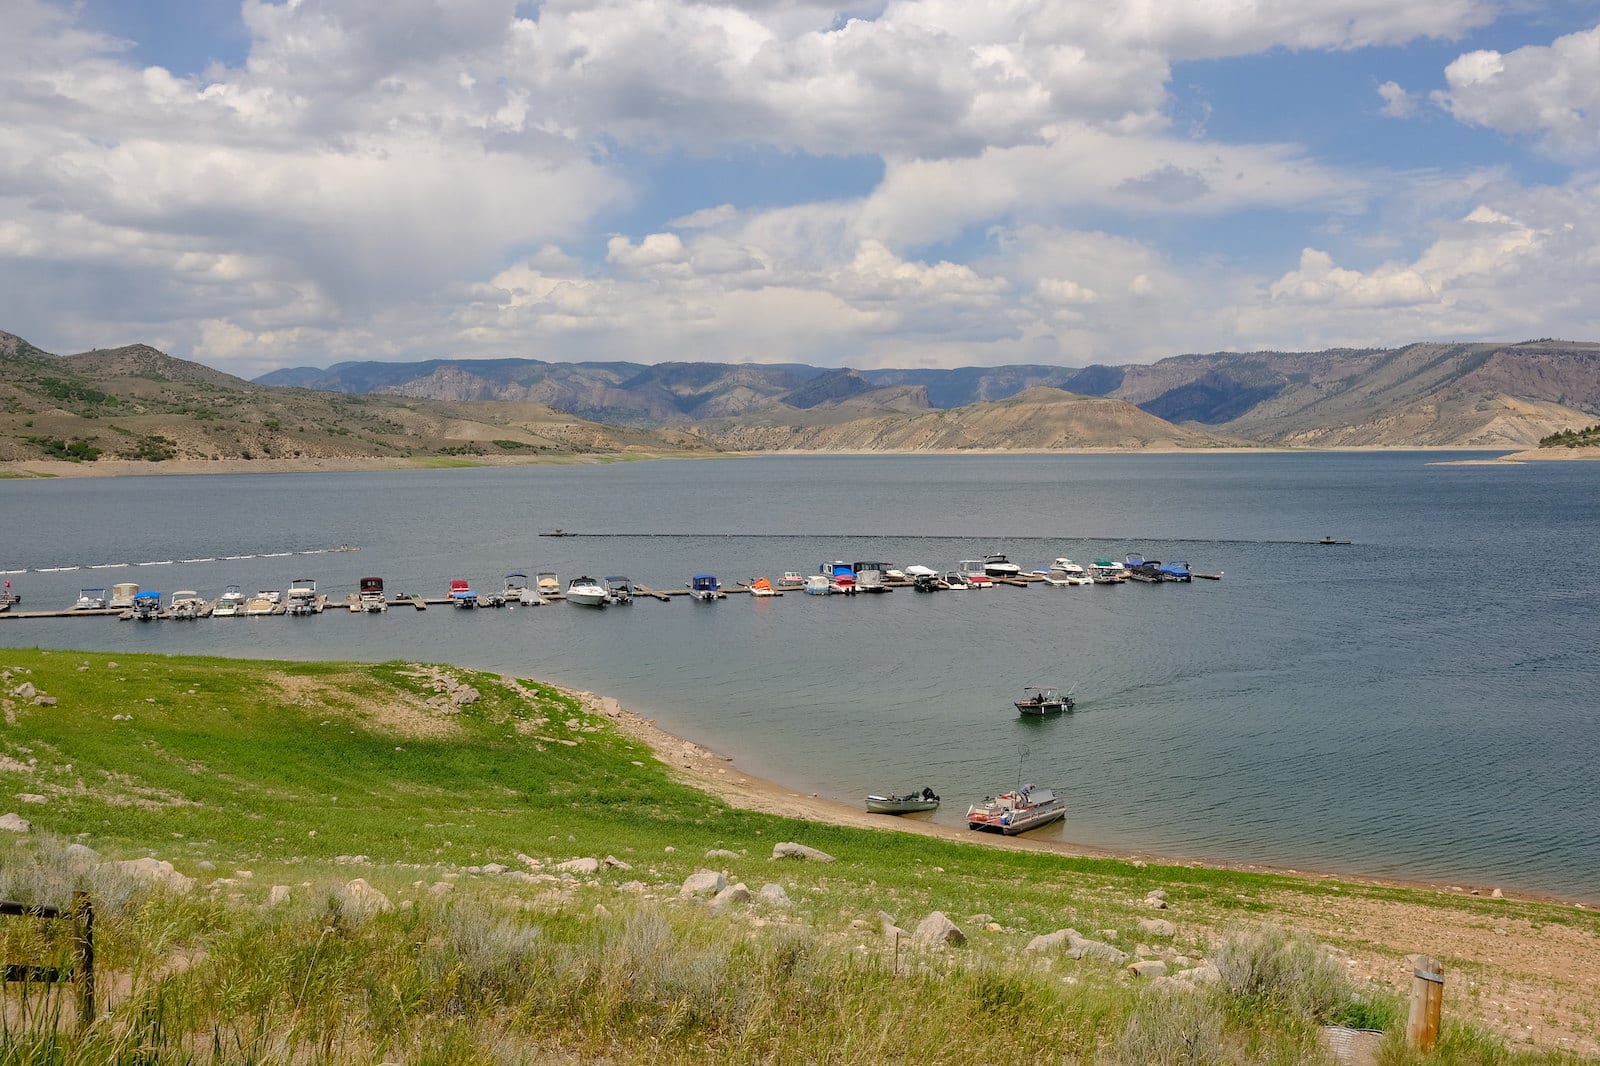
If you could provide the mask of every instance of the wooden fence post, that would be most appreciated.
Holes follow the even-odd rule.
[[[1432,957],[1418,956],[1414,972],[1406,1034],[1407,1047],[1418,1052],[1429,1052],[1436,1043],[1439,1033],[1444,985],[1443,968],[1440,961]]]
[[[95,1019],[94,958],[93,927],[94,917],[92,903],[87,891],[74,891],[73,912],[77,920],[76,941],[76,977],[80,987],[80,1016],[82,1029],[86,1031]]]

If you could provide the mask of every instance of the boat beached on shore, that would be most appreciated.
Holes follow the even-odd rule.
[[[866,797],[866,808],[869,813],[892,814],[896,815],[932,811],[939,807],[941,798],[930,789],[926,787],[919,792],[911,792],[903,794],[871,794]]]
[[[1031,830],[1063,818],[1065,814],[1065,805],[1051,789],[1039,788],[1027,783],[1013,791],[990,797],[969,807],[967,818],[969,829],[1013,835]]]

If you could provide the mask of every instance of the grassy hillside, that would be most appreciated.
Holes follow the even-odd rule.
[[[147,460],[404,458],[449,456],[503,458],[703,449],[704,445],[685,436],[603,426],[532,403],[468,403],[341,394],[260,386],[140,344],[56,358],[6,333],[0,336],[0,460],[57,459],[88,463],[114,458]]]
[[[748,1063],[1322,1062],[1315,1025],[1328,1020],[1395,1028],[1398,1008],[1389,987],[1362,979],[1367,959],[1409,981],[1408,944],[1366,941],[1401,913],[1471,929],[1531,927],[1578,971],[1590,962],[1600,925],[1589,911],[1332,881],[990,848],[895,832],[834,827],[735,809],[687,785],[597,706],[535,682],[412,664],[304,664],[14,650],[0,653],[0,806],[32,821],[30,833],[0,832],[0,897],[57,904],[78,884],[96,894],[104,1016],[88,1034],[74,1033],[63,998],[14,988],[0,1017],[0,1062],[178,1061]],[[1452,973],[1445,1044],[1429,1062],[1577,1062],[1570,1054],[1506,1046],[1475,1023],[1524,991],[1472,974],[1477,961],[1432,944]],[[1071,926],[1098,943],[1166,962],[1180,973],[1216,967],[1214,980],[1175,978],[1165,990],[1110,959],[1027,949],[1033,937]],[[0,947],[7,961],[64,962],[69,945],[38,920],[3,919]],[[751,900],[687,898],[678,886],[700,867],[724,870],[731,881],[782,888]],[[949,914],[967,937],[962,946],[919,947],[910,931],[933,910]],[[143,887],[121,860],[148,856],[172,862],[179,892]],[[1332,916],[1336,957],[1297,935],[1256,931],[1257,923],[1312,924]],[[769,859],[775,842],[798,841],[834,855],[833,863]],[[1412,1062],[1391,1036],[1384,1062]],[[347,882],[357,877],[385,895],[382,903]],[[602,859],[591,869],[558,867],[573,858]],[[1171,933],[1140,921],[1172,920]]]

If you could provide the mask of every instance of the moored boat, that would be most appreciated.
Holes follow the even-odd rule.
[[[986,798],[982,801],[969,807],[967,818],[969,829],[1014,835],[1048,824],[1064,817],[1066,805],[1049,789],[1037,788],[1031,784],[1021,786],[1017,790]]]
[[[535,588],[540,596],[550,596],[560,593],[560,583],[556,572],[539,572],[536,577]]]
[[[631,605],[634,598],[633,584],[627,576],[608,576],[604,580],[609,602],[616,605]]]
[[[375,576],[360,578],[358,588],[358,604],[363,611],[369,613],[381,613],[388,610],[383,578]]]
[[[131,609],[135,597],[140,591],[139,584],[131,582],[123,582],[112,585],[108,606],[114,608]]]
[[[196,590],[180,590],[172,594],[168,609],[169,617],[180,620],[193,620],[198,618],[206,605]]]
[[[783,586],[800,586],[805,583],[806,577],[797,571],[785,571],[780,580],[779,584]]]
[[[983,573],[992,578],[1017,578],[1021,573],[1022,567],[1018,564],[1011,562],[1004,554],[994,554],[986,557],[983,562]]]
[[[460,609],[474,609],[478,607],[478,600],[477,595],[466,579],[453,579],[450,584],[449,598],[453,607]]]
[[[544,602],[537,591],[529,586],[528,576],[520,571],[506,574],[503,595],[508,603],[525,606],[539,605]]]
[[[610,600],[606,588],[594,579],[587,576],[579,576],[570,580],[566,592],[567,601],[577,605],[604,608]]]
[[[316,580],[308,578],[292,579],[286,598],[288,614],[295,616],[306,616],[321,613],[322,603],[318,597]]]
[[[946,573],[938,583],[946,590],[966,590],[972,587],[968,577],[960,572],[953,571]]]
[[[73,610],[91,610],[106,609],[109,601],[106,588],[82,588],[74,606]]]
[[[892,568],[889,564],[873,561],[856,561],[852,568],[855,575],[857,591],[864,593],[883,593],[891,591],[886,583],[886,572]]]
[[[1173,560],[1157,567],[1156,571],[1161,581],[1180,582],[1192,582],[1192,573],[1187,560]]]
[[[708,602],[721,598],[725,598],[726,594],[721,591],[720,583],[715,575],[709,574],[695,574],[688,585],[690,598],[703,602]]]
[[[941,798],[930,789],[926,787],[919,792],[912,792],[904,794],[868,795],[866,799],[866,808],[869,813],[896,814],[918,813],[937,809]]]
[[[849,565],[842,561],[820,563],[819,572],[828,578],[830,593],[846,595],[854,595],[857,590],[856,574]]]
[[[960,560],[958,564],[958,570],[965,582],[966,586],[974,589],[989,588],[993,586],[993,579],[985,572],[985,565],[983,560]]]
[[[244,614],[247,601],[237,585],[229,585],[213,606],[212,617],[232,617]]]
[[[750,596],[761,598],[781,596],[781,592],[777,591],[767,578],[758,578],[748,585]]]
[[[159,591],[149,590],[136,593],[132,606],[132,615],[136,620],[145,621],[151,621],[157,618],[161,610],[161,595]]]
[[[1097,559],[1090,568],[1090,574],[1094,584],[1118,584],[1127,582],[1127,568],[1121,563],[1108,559]]]
[[[826,596],[831,594],[832,590],[828,576],[821,574],[808,576],[804,581],[803,590],[807,595]]]

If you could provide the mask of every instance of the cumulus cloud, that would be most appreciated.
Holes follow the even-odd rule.
[[[1377,92],[1384,102],[1380,112],[1384,115],[1393,118],[1408,118],[1415,113],[1417,102],[1414,95],[1393,81],[1386,81],[1377,87]]]
[[[1535,136],[1552,154],[1578,159],[1592,159],[1600,153],[1600,26],[1561,37],[1548,46],[1528,46],[1506,53],[1486,49],[1462,54],[1444,70],[1448,89],[1434,92],[1433,99],[1460,121],[1511,134]]]

